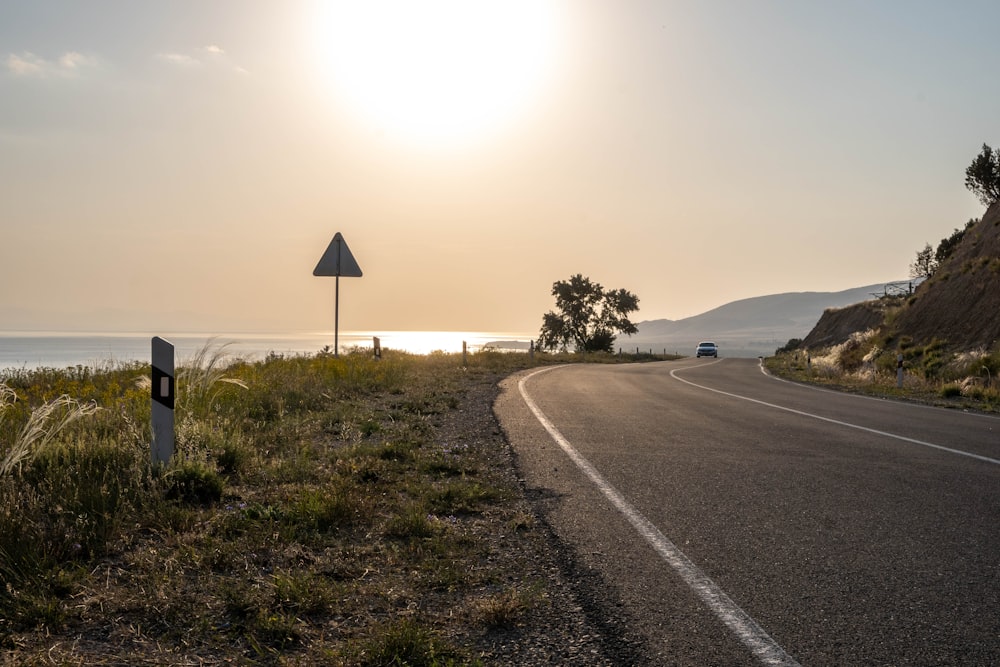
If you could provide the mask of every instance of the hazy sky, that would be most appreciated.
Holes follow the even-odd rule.
[[[627,288],[641,298],[634,321],[695,315],[736,299],[790,291],[834,291],[906,277],[915,253],[984,211],[964,185],[964,170],[985,143],[1000,145],[998,1],[608,0],[452,2],[96,1],[0,0],[0,329],[302,331],[333,329],[334,278],[314,278],[311,272],[336,231],[342,233],[365,275],[340,280],[340,330],[418,329],[536,331],[552,306],[551,284],[580,272],[609,288]]]

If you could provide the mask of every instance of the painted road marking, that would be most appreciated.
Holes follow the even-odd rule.
[[[730,397],[826,422],[913,444],[935,449],[958,455],[964,456],[989,463],[1000,465],[1000,460],[904,436],[826,417],[811,413],[716,389],[695,383],[680,377],[676,373],[680,370],[689,370],[685,368],[672,370],[670,374],[674,379],[694,387]]]
[[[558,367],[548,367],[533,372],[519,380],[518,389],[527,406],[553,439],[591,481],[705,604],[764,665],[792,667],[800,665],[780,647],[755,620],[746,613],[678,548],[624,498],[571,444],[542,412],[528,394],[525,388],[526,381],[532,377]]]

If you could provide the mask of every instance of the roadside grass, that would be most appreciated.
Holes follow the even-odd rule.
[[[538,529],[517,503],[521,490],[497,469],[502,456],[483,434],[461,427],[466,396],[475,388],[491,387],[509,373],[534,365],[580,361],[608,363],[666,358],[653,355],[557,355],[496,352],[414,355],[387,350],[379,361],[363,348],[344,355],[270,356],[257,363],[227,358],[225,346],[209,346],[178,371],[175,457],[164,467],[150,463],[150,365],[134,364],[0,372],[0,648],[7,664],[238,664],[477,665],[476,639],[530,619],[530,610],[545,601],[544,584],[520,580],[514,549]]]
[[[910,340],[893,341],[897,346],[892,347],[870,333],[857,335],[842,345],[809,353],[799,350],[779,350],[777,355],[764,359],[768,370],[778,376],[797,381],[824,385],[843,390],[875,396],[914,400],[944,407],[1000,413],[1000,348],[960,353],[948,353],[942,341],[935,341],[923,346],[914,346]],[[898,355],[903,357],[903,383],[899,386],[897,371]]]

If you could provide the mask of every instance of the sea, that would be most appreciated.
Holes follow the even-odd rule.
[[[0,370],[15,369],[63,368],[80,366],[104,368],[122,363],[150,361],[153,334],[136,332],[102,332],[0,331]],[[218,348],[230,359],[259,360],[271,355],[312,355],[325,349],[332,352],[334,345],[334,332],[248,333],[193,333],[155,334],[174,345],[175,363],[181,365],[207,347],[214,351]],[[523,332],[394,331],[371,332],[348,331],[339,333],[336,339],[338,348],[342,353],[355,348],[373,348],[376,337],[383,351],[396,350],[417,354],[428,354],[436,352],[454,353],[464,351],[475,352],[487,347],[505,351],[527,351],[535,334]]]

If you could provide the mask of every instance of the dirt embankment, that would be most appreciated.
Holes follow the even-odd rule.
[[[893,323],[892,332],[896,337],[909,336],[916,344],[926,344],[935,339],[943,341],[947,347],[956,351],[980,348],[992,348],[1000,338],[1000,201],[990,207],[979,223],[968,229],[950,258],[939,267],[932,277],[919,286],[907,307],[901,311]]]
[[[1000,201],[990,207],[980,221],[967,230],[952,254],[930,278],[921,283],[912,296],[905,300],[883,299],[825,311],[816,325],[800,346],[811,350],[844,343],[853,333],[880,328],[885,341],[906,341],[916,345],[926,345],[938,340],[948,349],[954,352],[994,348],[1000,339]]]
[[[885,307],[878,301],[867,301],[842,308],[825,310],[816,325],[799,346],[808,349],[817,349],[837,345],[848,340],[853,333],[881,328],[885,319]]]

